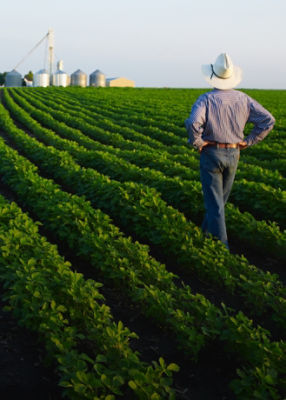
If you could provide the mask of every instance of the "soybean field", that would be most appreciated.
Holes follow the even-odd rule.
[[[115,399],[134,400],[177,399],[181,400],[286,399],[286,229],[286,91],[250,90],[245,91],[269,110],[276,119],[275,127],[263,142],[242,151],[236,177],[225,213],[230,245],[230,253],[220,242],[204,236],[200,228],[204,212],[199,170],[199,154],[188,145],[184,121],[188,117],[192,105],[204,89],[180,89],[47,87],[43,88],[4,88],[0,90],[0,255],[1,304],[14,322],[35,339],[30,352],[40,352],[40,362],[49,372],[50,388],[39,387],[43,399],[59,399],[64,395],[69,399],[111,400]],[[6,337],[0,335],[0,343],[7,345]],[[251,132],[251,125],[246,125],[245,134]]]

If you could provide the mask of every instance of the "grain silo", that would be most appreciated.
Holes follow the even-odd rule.
[[[53,85],[56,86],[60,86],[64,87],[68,86],[68,75],[63,71],[59,70],[54,74],[53,79]]]
[[[46,69],[42,69],[40,70],[34,74],[33,79],[33,86],[36,87],[45,87],[49,86],[50,80],[50,76],[47,70]]]
[[[86,87],[87,85],[87,76],[84,72],[79,69],[72,74],[71,75],[71,86],[77,86]]]
[[[6,74],[5,81],[5,86],[8,87],[21,87],[22,85],[22,77],[20,73],[19,73],[14,69]]]
[[[63,70],[63,62],[61,59],[57,64],[58,69],[54,75],[53,76],[53,85],[56,86],[60,86],[65,87],[69,85],[69,77]]]
[[[106,85],[106,78],[104,74],[99,70],[98,69],[91,74],[90,73],[89,80],[89,84],[90,86],[99,87],[105,87]]]

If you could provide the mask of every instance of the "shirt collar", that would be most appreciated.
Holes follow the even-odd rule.
[[[219,89],[215,88],[211,91],[216,92],[230,92],[235,90],[233,89]]]

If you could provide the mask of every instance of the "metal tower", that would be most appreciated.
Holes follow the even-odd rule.
[[[48,40],[49,58],[49,70],[50,80],[50,84],[52,84],[53,71],[54,55],[54,31],[51,29],[49,29],[48,34]]]

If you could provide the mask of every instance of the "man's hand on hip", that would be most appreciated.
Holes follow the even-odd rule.
[[[241,150],[242,150],[246,148],[248,146],[246,141],[243,141],[239,143],[239,146]]]
[[[210,144],[214,144],[214,142],[210,141],[204,141],[203,145],[200,147],[199,152],[201,152],[204,147]]]

